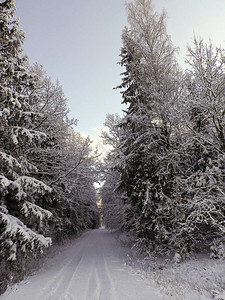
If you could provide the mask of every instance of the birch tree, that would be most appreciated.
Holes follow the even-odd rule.
[[[225,252],[224,242],[225,226],[224,220],[225,215],[224,184],[224,136],[224,122],[225,76],[225,54],[224,49],[213,46],[211,42],[208,45],[201,40],[195,38],[193,42],[193,47],[188,48],[187,62],[189,67],[186,77],[187,92],[183,114],[186,126],[186,131],[184,144],[188,155],[190,164],[186,171],[186,175],[182,182],[186,191],[185,197],[187,201],[185,205],[186,215],[186,221],[183,227],[186,228],[191,236],[192,243],[199,251],[202,247],[209,248],[211,242],[212,256],[219,257],[223,257]]]

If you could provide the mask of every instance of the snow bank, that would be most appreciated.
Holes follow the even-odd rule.
[[[212,259],[207,256],[199,255],[190,259],[185,260],[184,262],[176,263],[173,258],[140,257],[133,248],[126,259],[126,264],[130,267],[131,272],[140,274],[144,278],[152,282],[156,286],[160,287],[163,292],[169,295],[174,299],[179,300],[203,300],[210,299],[225,300],[225,260],[216,259]],[[130,238],[122,234],[118,238],[123,242],[128,243]]]

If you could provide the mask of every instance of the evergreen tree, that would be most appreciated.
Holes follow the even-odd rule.
[[[51,238],[43,236],[49,233],[48,221],[52,218],[52,214],[47,210],[38,205],[38,199],[46,196],[51,192],[51,188],[41,181],[34,178],[31,174],[37,171],[37,167],[30,163],[27,153],[30,147],[40,147],[41,143],[46,137],[43,132],[33,129],[34,120],[35,116],[31,108],[32,104],[32,88],[35,83],[35,80],[28,70],[28,65],[27,58],[22,55],[22,46],[24,38],[24,34],[18,28],[18,22],[14,17],[15,6],[13,1],[10,0],[0,3],[0,37],[1,41],[0,58],[0,201],[0,205],[1,272],[6,272],[8,278],[14,270],[23,270],[25,258],[31,255],[35,256],[44,251],[43,248],[48,247],[51,243]]]
[[[126,89],[122,91],[123,101],[129,106],[120,125],[123,130],[120,137],[119,154],[119,161],[116,168],[121,174],[119,190],[125,192],[131,205],[135,220],[133,229],[140,244],[152,250],[157,247],[164,251],[168,248],[170,237],[168,233],[170,228],[176,226],[173,221],[173,216],[179,205],[179,200],[176,191],[176,171],[173,154],[174,140],[174,122],[172,118],[174,103],[178,97],[179,71],[175,62],[175,50],[166,31],[166,15],[164,11],[160,16],[153,11],[151,1],[137,0],[132,3],[127,4],[130,29],[125,29],[122,36],[123,44],[121,65],[126,68],[122,83],[118,88]]]

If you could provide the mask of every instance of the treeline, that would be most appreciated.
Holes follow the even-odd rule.
[[[211,43],[207,44],[196,37],[187,52],[187,70],[181,71],[176,60],[176,51],[166,30],[166,12],[159,14],[153,10],[151,0],[135,0],[127,5],[129,28],[124,29],[122,35],[121,64],[124,69],[121,85],[117,87],[121,92],[123,100],[127,107],[122,118],[109,115],[106,121],[109,130],[103,134],[106,143],[111,144],[113,148],[106,162],[106,174],[105,183],[101,190],[105,213],[105,222],[108,227],[118,227],[132,234],[137,247],[143,251],[158,254],[174,254],[177,260],[192,253],[201,252],[209,253],[213,257],[225,257],[225,53],[224,49],[215,47]]]
[[[90,140],[84,138],[71,127],[76,124],[76,120],[70,120],[68,116],[67,102],[59,83],[53,83],[41,66],[37,64],[30,66],[27,57],[23,55],[23,49],[24,33],[18,29],[18,20],[14,18],[15,6],[13,0],[8,0],[0,3],[0,287],[0,292],[4,291],[8,284],[22,278],[27,271],[27,266],[32,259],[37,259],[53,242],[60,242],[77,234],[87,228],[95,228],[98,224],[98,211],[96,205],[96,193],[93,185],[95,176],[95,159],[91,153]]]

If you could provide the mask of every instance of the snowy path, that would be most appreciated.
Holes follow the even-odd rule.
[[[45,270],[40,271],[39,273],[30,277],[5,293],[0,298],[6,300],[45,300],[49,299],[56,300],[75,300],[73,299],[83,300],[87,299],[94,300],[124,300],[129,299],[142,300],[156,300],[169,299],[165,296],[163,296],[155,288],[150,286],[137,275],[130,274],[123,263],[120,243],[115,239],[111,233],[103,229],[85,232],[83,235],[62,252],[55,257],[45,266]]]

